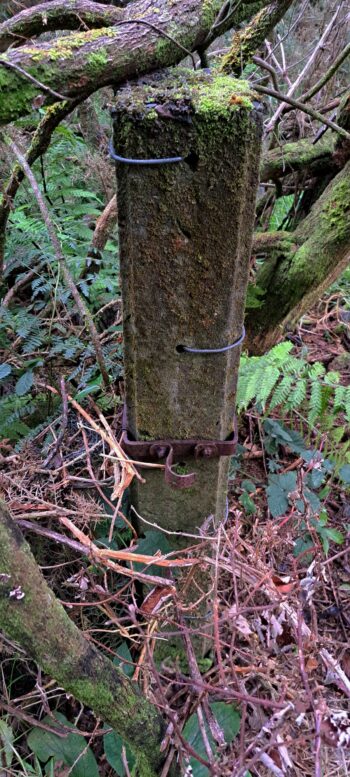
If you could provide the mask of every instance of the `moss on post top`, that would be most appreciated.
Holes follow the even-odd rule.
[[[185,68],[177,68],[170,71],[143,79],[135,85],[126,87],[119,92],[112,108],[112,117],[116,118],[123,114],[127,114],[138,121],[145,118],[149,119],[170,118],[186,121],[190,120],[191,116],[197,116],[206,119],[217,119],[230,118],[231,114],[236,112],[242,108],[250,112],[258,107],[258,98],[247,82],[225,75],[210,72],[205,70],[195,71]]]

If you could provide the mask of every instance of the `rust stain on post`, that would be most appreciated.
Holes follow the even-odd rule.
[[[114,147],[118,154],[135,160],[182,156],[183,162],[160,165],[136,165],[117,163],[118,202],[122,288],[124,304],[125,368],[128,429],[135,439],[193,438],[225,440],[232,433],[240,348],[221,353],[204,355],[183,352],[180,347],[221,348],[241,337],[259,164],[261,129],[261,111],[246,83],[227,77],[175,69],[171,75],[123,89],[118,96],[114,111]],[[167,484],[161,471],[145,471],[146,484],[135,488],[131,501],[145,518],[174,531],[194,532],[211,513],[220,521],[225,513],[229,459],[186,459],[186,471],[197,473],[195,482],[190,489],[174,490]]]

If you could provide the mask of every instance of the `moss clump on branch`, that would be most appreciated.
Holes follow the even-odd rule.
[[[15,73],[0,64],[0,123],[1,121],[1,105],[4,100],[4,109],[6,113],[6,121],[9,122],[16,119],[20,113],[28,113],[28,107],[33,101],[40,89]]]

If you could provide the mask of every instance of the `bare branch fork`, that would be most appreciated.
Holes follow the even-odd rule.
[[[310,69],[318,53],[326,41],[337,19],[342,5],[340,3],[332,18],[326,28],[317,45],[313,51],[306,64],[288,91],[286,97],[291,98],[304,78],[306,74]],[[266,127],[266,131],[269,132],[273,130],[278,119],[283,111],[285,105],[281,103],[270,120]],[[284,102],[287,103],[287,99],[285,98]]]
[[[271,88],[255,85],[254,88],[257,92],[263,94],[273,97],[278,100],[281,100],[281,104],[286,103],[290,105],[294,108],[302,111],[323,124],[329,127],[340,135],[340,136],[349,141],[350,139],[350,133],[346,130],[310,106],[305,105],[305,104],[279,92]]]

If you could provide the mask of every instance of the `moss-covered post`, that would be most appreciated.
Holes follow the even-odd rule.
[[[184,161],[159,164],[137,164],[117,161],[118,203],[121,271],[124,311],[126,396],[128,431],[136,439],[147,440],[199,438],[209,440],[225,440],[233,431],[239,347],[221,353],[195,354],[180,350],[183,345],[200,349],[220,349],[241,338],[258,173],[261,124],[259,107],[246,83],[229,77],[178,69],[166,77],[149,80],[119,92],[114,110],[114,149],[117,155],[134,160],[182,157]],[[133,504],[143,517],[171,530],[194,532],[211,513],[219,520],[225,515],[229,458],[184,459],[184,472],[196,472],[196,480],[190,488],[173,489],[166,481],[162,470],[143,470],[146,481],[132,495]]]

